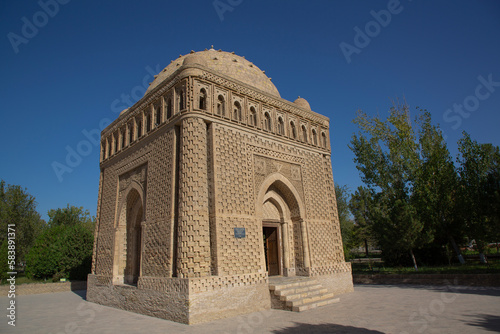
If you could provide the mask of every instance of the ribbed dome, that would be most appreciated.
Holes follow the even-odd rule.
[[[213,49],[197,52],[193,52],[183,56],[181,55],[158,74],[147,90],[146,94],[157,86],[179,68],[183,65],[187,65],[198,64],[204,66],[217,73],[217,72],[237,80],[269,94],[273,96],[280,97],[278,90],[271,81],[271,79],[265,75],[265,73],[252,63],[244,58],[233,53],[221,51],[217,51]]]
[[[309,110],[311,110],[311,108],[307,100],[299,96],[294,102],[296,104],[302,108]]]

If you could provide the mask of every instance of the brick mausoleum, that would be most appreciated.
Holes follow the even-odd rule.
[[[332,173],[329,139],[329,119],[312,111],[308,102],[301,97],[292,103],[283,99],[270,79],[253,63],[233,53],[212,50],[192,52],[173,61],[156,76],[143,98],[130,108],[123,111],[115,121],[102,131],[99,194],[92,271],[88,279],[87,299],[92,302],[157,317],[190,324],[272,308],[299,311],[335,302],[334,294],[353,291],[351,265],[344,260]]]

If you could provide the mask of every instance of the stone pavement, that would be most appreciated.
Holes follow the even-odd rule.
[[[340,295],[340,303],[300,313],[277,310],[270,310],[193,326],[189,326],[85,302],[85,291],[80,291],[21,296],[16,297],[16,328],[7,324],[7,307],[9,299],[4,296],[0,297],[0,308],[3,314],[0,321],[0,333],[52,333],[56,334],[113,333],[223,333],[277,333],[359,333],[363,334],[390,333],[404,334],[409,333],[483,333],[500,332],[500,288],[493,288],[453,286],[356,285],[353,293]]]

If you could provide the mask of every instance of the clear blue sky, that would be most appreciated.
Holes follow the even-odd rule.
[[[450,150],[455,155],[457,151],[456,143],[465,129],[477,141],[500,145],[500,2],[496,1],[293,1],[219,0],[217,11],[213,1],[109,1],[56,0],[28,1],[3,0],[0,4],[0,108],[1,112],[0,135],[1,154],[0,177],[8,183],[21,185],[37,198],[39,211],[45,219],[48,209],[70,205],[82,206],[96,213],[99,176],[99,147],[81,144],[87,139],[81,131],[96,132],[102,120],[117,118],[115,109],[127,103],[119,102],[123,94],[138,97],[144,83],[152,81],[151,69],[162,69],[181,54],[213,47],[244,56],[265,71],[271,77],[283,98],[292,101],[300,95],[308,100],[313,110],[330,118],[334,180],[353,189],[361,184],[348,144],[356,128],[352,123],[356,110],[361,109],[371,115],[386,115],[392,99],[404,96],[412,108],[419,106],[431,112],[435,123],[439,123],[446,134]],[[80,161],[72,161],[73,171],[64,173],[60,182],[53,169],[54,161],[66,165],[67,148],[86,153]],[[453,105],[465,105],[461,111]]]

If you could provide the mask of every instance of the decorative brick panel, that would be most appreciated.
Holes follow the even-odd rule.
[[[95,243],[93,254],[92,274],[89,278],[89,300],[141,313],[187,323],[192,323],[261,310],[270,307],[263,235],[263,220],[278,231],[282,242],[280,268],[285,275],[316,276],[328,285],[331,291],[349,291],[352,287],[350,267],[344,260],[328,144],[322,143],[322,133],[328,135],[328,119],[310,110],[309,104],[302,99],[297,104],[282,99],[270,80],[250,62],[232,54],[208,50],[194,55],[181,56],[159,73],[143,98],[122,114],[102,132],[103,149],[107,150],[106,142],[113,142],[115,134],[125,130],[126,143],[122,148],[121,135],[119,149],[102,154]],[[157,110],[158,106],[165,108],[159,123],[147,127],[147,113]],[[129,143],[129,127],[142,118],[142,135]],[[217,114],[218,94],[225,96],[225,117]],[[235,119],[233,109],[235,100],[240,105],[242,118]],[[236,238],[234,228],[245,228],[245,237]],[[264,129],[264,112],[269,115],[270,129]],[[200,91],[203,87],[206,93],[205,102],[200,105]],[[131,216],[134,220],[133,229],[125,229]],[[291,133],[290,121],[295,124],[297,137]],[[127,263],[133,264],[128,273],[122,274]],[[165,97],[172,98],[172,110],[166,102]],[[256,112],[256,121],[250,116],[250,108]],[[317,143],[312,140],[313,128],[317,136]],[[304,142],[303,125],[309,138]],[[181,97],[184,107],[180,111]],[[278,116],[283,122],[278,126]],[[127,259],[127,247],[131,254]]]

